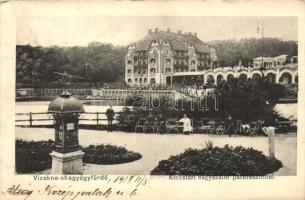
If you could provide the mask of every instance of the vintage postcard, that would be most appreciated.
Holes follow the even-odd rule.
[[[0,199],[24,199],[28,200],[49,199],[69,200],[84,199],[299,199],[305,199],[304,152],[304,90],[304,23],[305,3],[301,1],[281,1],[281,5],[274,1],[226,1],[222,2],[196,1],[150,1],[140,2],[100,1],[8,1],[0,4],[1,146]]]

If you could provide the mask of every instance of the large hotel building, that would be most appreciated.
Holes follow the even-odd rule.
[[[148,35],[139,41],[129,45],[127,54],[125,58],[125,80],[127,84],[133,86],[155,84],[170,85],[173,80],[173,74],[181,72],[197,72],[212,68],[217,67],[218,59],[215,48],[206,44],[198,38],[196,33],[181,33],[181,31],[175,32],[171,32],[169,28],[165,31],[161,31],[156,28],[155,31],[149,30]]]

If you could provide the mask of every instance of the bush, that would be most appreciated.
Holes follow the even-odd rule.
[[[169,159],[160,161],[157,167],[151,171],[151,175],[195,175],[218,176],[262,176],[276,171],[283,166],[282,164],[278,159],[266,157],[263,153],[252,148],[245,148],[241,146],[233,147],[226,145],[222,148],[209,146],[208,148],[200,149],[188,149],[184,152],[178,155],[169,157]]]
[[[98,146],[91,145],[87,147],[82,148],[82,149],[85,154],[83,158],[84,163],[101,164],[118,164],[130,162],[140,159],[142,157],[141,154],[133,152],[134,151],[128,151],[126,148],[112,145],[107,144],[109,145],[96,145]]]
[[[40,141],[36,142],[32,141],[27,141],[20,139],[16,139],[15,142],[16,148],[15,155],[15,159],[16,173],[33,173],[45,170],[51,168],[52,164],[52,159],[50,155],[48,155],[52,152],[54,145],[54,141]],[[107,144],[109,145],[100,145],[96,146],[92,145],[82,148],[82,149],[85,154],[83,158],[83,163],[102,164],[118,164],[130,162],[140,159],[142,157],[141,154],[130,151],[123,147],[116,146]]]
[[[27,141],[20,139],[16,139],[15,144],[16,145],[15,156],[16,164],[15,162],[16,168],[16,172],[19,173],[27,173],[41,171],[51,168],[52,163],[52,159],[49,153],[51,153],[54,145],[54,142],[50,140],[48,141],[40,141],[36,142],[32,141]]]

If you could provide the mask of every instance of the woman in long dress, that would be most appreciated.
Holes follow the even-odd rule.
[[[183,116],[184,117],[180,119],[179,122],[183,122],[183,133],[188,135],[191,131],[192,132],[193,129],[192,124],[190,118],[189,119],[185,113]]]

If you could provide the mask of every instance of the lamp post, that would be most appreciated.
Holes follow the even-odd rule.
[[[52,174],[82,174],[82,158],[84,154],[80,149],[79,143],[78,132],[78,125],[79,117],[80,113],[84,113],[84,109],[82,103],[77,99],[72,97],[70,93],[65,90],[60,96],[50,103],[48,108],[48,112],[52,114],[54,118],[55,140],[55,147],[52,153],[50,154],[52,158]]]

